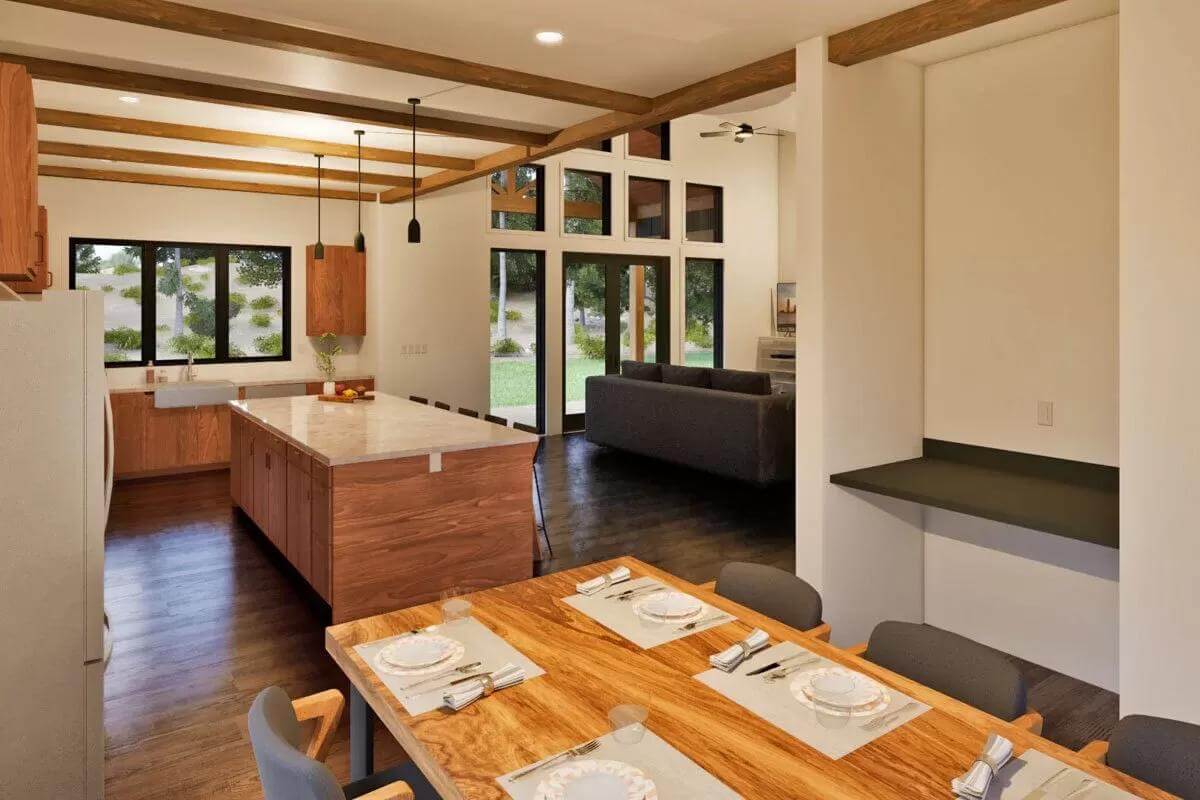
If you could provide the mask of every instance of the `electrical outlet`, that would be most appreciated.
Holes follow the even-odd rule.
[[[1038,401],[1037,408],[1037,424],[1040,426],[1054,426],[1054,403],[1051,401]]]
[[[419,352],[422,356],[423,355],[427,353],[427,344],[423,343],[419,345]]]

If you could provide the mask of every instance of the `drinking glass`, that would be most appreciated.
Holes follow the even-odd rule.
[[[642,740],[646,731],[646,721],[650,711],[644,706],[631,703],[614,706],[609,713],[609,719],[613,729],[613,739],[623,744],[635,744]]]
[[[852,706],[850,699],[855,687],[854,678],[837,673],[827,673],[816,678],[811,685],[812,692],[811,696],[817,721],[823,727],[834,729],[846,727],[850,720]]]

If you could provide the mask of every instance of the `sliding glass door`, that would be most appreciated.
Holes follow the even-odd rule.
[[[685,260],[684,281],[684,363],[690,366],[723,367],[723,261],[716,259],[703,259],[689,258]]]
[[[493,248],[491,252],[490,281],[490,412],[507,420],[532,425],[545,432],[545,409],[544,319],[545,299],[544,252]]]
[[[621,360],[669,362],[669,258],[567,253],[564,257],[564,358],[563,415],[564,431],[582,430],[585,426],[585,387],[588,376],[619,373]]]

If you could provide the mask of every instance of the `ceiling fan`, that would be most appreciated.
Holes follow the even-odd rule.
[[[751,125],[746,123],[736,124],[728,122],[723,122],[719,125],[724,130],[706,131],[700,133],[700,137],[707,138],[727,136],[732,135],[735,143],[741,143],[756,136],[779,136],[783,134],[763,132],[766,125],[755,128]]]

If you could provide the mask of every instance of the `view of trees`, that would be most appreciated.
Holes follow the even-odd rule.
[[[595,204],[597,210],[595,216],[564,216],[564,229],[565,233],[600,235],[604,234],[603,205],[607,199],[604,195],[604,177],[599,173],[594,173],[569,169],[564,171],[564,204],[575,203]]]

